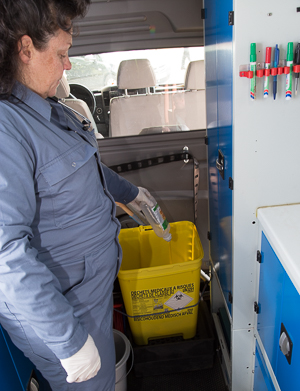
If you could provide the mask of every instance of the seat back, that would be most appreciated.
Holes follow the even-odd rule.
[[[189,130],[206,129],[206,104],[205,81],[205,65],[203,60],[190,62],[186,71],[185,80],[184,91],[179,91],[173,94],[172,95],[172,124],[177,126],[179,130]]]
[[[56,92],[56,97],[60,100],[66,105],[75,111],[74,113],[82,123],[83,118],[75,113],[77,112],[87,118],[91,123],[91,125],[94,129],[97,138],[102,138],[103,136],[98,133],[97,126],[94,119],[92,114],[86,102],[80,99],[73,98],[69,98],[70,94],[70,88],[67,80],[65,76],[63,76],[59,85]]]
[[[153,70],[149,61],[137,59],[139,60],[129,60],[121,62],[118,72],[118,88],[125,91],[124,95],[112,98],[110,104],[110,136],[124,136],[159,132],[206,129],[206,115],[205,70],[204,61],[196,61],[190,62],[186,72],[184,90],[175,92],[151,93],[149,87],[154,87],[156,82]],[[145,89],[143,94],[135,93],[137,89]]]
[[[150,87],[155,91],[156,80],[155,75],[149,60],[145,59],[123,60],[119,66],[117,78],[118,88],[125,91],[124,95],[112,98],[110,102],[110,136],[122,136],[135,135],[141,133],[144,128],[157,127],[165,124],[165,110],[164,112],[165,99],[164,94],[158,93],[150,93]],[[138,93],[138,90],[143,91],[143,93]]]

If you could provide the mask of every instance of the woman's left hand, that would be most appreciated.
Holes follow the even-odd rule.
[[[142,202],[150,206],[151,208],[155,206],[156,202],[154,198],[147,189],[140,187],[138,187],[139,191],[137,196],[132,202],[128,203],[133,206],[136,210],[141,211],[141,208],[140,203],[142,203]]]

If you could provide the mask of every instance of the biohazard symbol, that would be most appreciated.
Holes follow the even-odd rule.
[[[181,292],[177,292],[179,293],[176,293],[174,297],[176,301],[177,300],[178,301],[182,299],[183,298],[183,294]]]

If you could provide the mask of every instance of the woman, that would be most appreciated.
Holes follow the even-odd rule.
[[[0,0],[0,265],[0,323],[8,332],[12,340],[37,367],[55,391],[82,390],[97,391],[113,391],[115,386],[115,361],[112,328],[112,295],[113,283],[118,271],[121,258],[121,250],[117,239],[120,227],[115,215],[115,202],[148,201],[147,191],[138,188],[116,174],[102,164],[93,131],[87,130],[76,118],[70,110],[63,106],[53,97],[64,70],[71,68],[67,50],[72,46],[72,19],[84,16],[90,0],[24,0],[20,1]]]

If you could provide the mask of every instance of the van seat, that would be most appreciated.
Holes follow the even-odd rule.
[[[190,62],[186,72],[184,90],[175,92],[158,92],[151,93],[149,88],[155,88],[156,82],[154,72],[149,61],[145,59],[125,60],[120,63],[117,79],[118,88],[125,91],[124,96],[113,97],[110,102],[110,136],[114,137],[119,136],[125,136],[141,134],[206,129],[205,74],[205,70],[204,61],[194,61]],[[141,89],[145,89],[146,93],[140,94],[137,92]],[[136,89],[136,95],[131,93]]]
[[[134,59],[130,60],[125,60],[120,63],[117,76],[117,84],[119,89],[124,89],[126,94],[128,89],[141,89],[145,88],[148,89],[156,85],[156,78],[152,67],[148,59]]]
[[[172,117],[171,122],[178,127],[178,130],[191,130],[206,129],[206,104],[205,81],[205,67],[204,60],[199,60],[190,62],[186,71],[185,78],[184,91],[179,91],[172,94]]]
[[[148,59],[134,59],[122,61],[119,66],[117,78],[118,89],[125,90],[124,96],[113,97],[110,102],[110,136],[114,137],[119,136],[137,135],[145,128],[161,126],[165,124],[164,100],[165,100],[164,94],[160,93],[150,93],[151,89],[155,92],[156,79],[153,69]],[[141,94],[137,92],[143,88],[146,93]],[[135,94],[131,93],[136,90]],[[130,94],[127,93],[130,89]]]
[[[56,97],[60,100],[67,106],[76,111],[91,121],[91,125],[94,129],[96,137],[99,138],[104,138],[99,132],[98,134],[97,126],[94,119],[92,114],[86,102],[80,99],[73,98],[69,98],[70,94],[70,87],[66,77],[65,78],[64,74],[59,85],[56,92]],[[81,123],[83,119],[78,115],[77,116]]]

